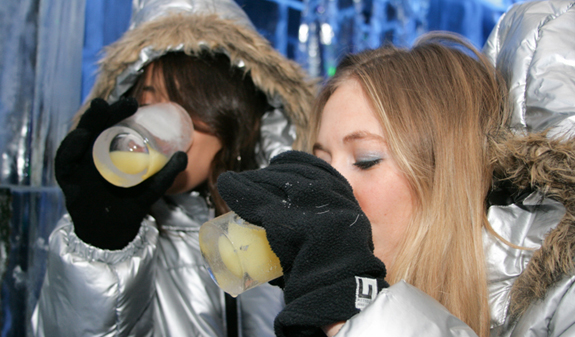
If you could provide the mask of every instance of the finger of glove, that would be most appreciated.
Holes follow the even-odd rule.
[[[90,132],[83,129],[76,129],[68,134],[61,143],[57,151],[55,158],[55,174],[58,182],[61,183],[61,180],[71,173],[77,171],[87,151],[90,151],[93,138]]]
[[[186,169],[188,161],[187,153],[179,151],[174,154],[163,168],[154,175],[148,179],[149,181],[149,188],[154,194],[162,196],[168,189],[173,184],[176,177],[179,173]]]
[[[288,168],[291,170],[297,170],[303,172],[314,172],[313,175],[316,176],[320,175],[324,176],[329,175],[334,177],[346,184],[348,184],[347,180],[332,166],[325,161],[315,156],[305,152],[299,151],[288,151],[278,155],[272,159],[268,168],[281,170],[283,168]]]
[[[101,98],[97,98],[91,101],[90,106],[84,113],[81,118],[77,126],[77,129],[84,129],[91,133],[99,133],[104,130],[109,118],[110,114],[110,108],[107,102]]]
[[[270,284],[274,286],[276,286],[282,289],[286,288],[285,287],[285,280],[283,276],[281,276],[277,278],[268,282]]]
[[[277,209],[288,209],[292,206],[305,209],[309,209],[326,204],[328,199],[334,206],[358,208],[351,188],[339,180],[320,170],[319,174],[310,171],[310,167],[305,167],[305,170],[299,170],[300,165],[285,164],[280,166],[270,167],[263,169],[237,173],[227,172],[221,175],[217,182],[217,186],[221,196],[227,202],[229,207],[247,220],[257,221],[255,223],[265,226],[264,221],[259,217],[264,217],[265,209],[271,206]]]
[[[132,115],[137,111],[137,102],[134,98],[122,99],[110,106],[106,101],[100,98],[92,100],[90,107],[82,116],[78,124],[77,128],[85,129],[94,134],[98,134],[107,128]]]
[[[133,115],[138,109],[138,103],[136,99],[132,97],[127,97],[129,98],[124,98],[114,103],[110,107],[110,117],[109,124],[110,126],[116,124],[121,121]]]
[[[287,196],[280,188],[273,184],[267,184],[260,181],[261,172],[258,170],[252,172],[256,175],[249,175],[245,172],[239,173],[231,171],[222,173],[218,178],[216,185],[219,193],[228,206],[246,220],[261,226],[265,225],[258,209],[259,205],[276,204],[281,203],[285,200],[287,200]],[[255,183],[254,179],[259,179]]]

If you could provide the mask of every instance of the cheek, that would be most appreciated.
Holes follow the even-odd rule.
[[[408,191],[402,188],[393,188],[396,186],[388,186],[385,190],[369,187],[369,191],[362,194],[358,199],[361,207],[373,224],[387,226],[402,226],[406,223],[411,213],[412,205],[411,196]]]
[[[185,170],[179,173],[176,177],[172,186],[168,189],[167,194],[175,194],[187,192],[195,188],[205,181],[208,177],[210,172],[210,162],[194,160],[194,158],[188,154],[188,164]]]
[[[188,157],[188,164],[185,170],[178,174],[172,187],[168,190],[168,194],[173,194],[187,192],[198,186],[208,179],[211,165],[216,153],[221,149],[221,145],[218,139],[213,136],[203,135],[199,135],[196,132],[196,137],[190,149],[187,153]]]
[[[412,206],[412,197],[407,182],[402,176],[396,175],[391,175],[383,179],[373,182],[364,188],[361,198],[360,205],[365,205],[365,211],[368,216],[375,223],[380,224],[400,226],[407,222],[411,214]]]
[[[354,193],[363,211],[372,223],[378,223],[385,219],[385,215],[390,207],[389,206],[389,195],[385,189],[380,189],[378,184],[373,181],[362,184],[356,184],[354,187]]]
[[[210,172],[210,168],[213,157],[210,158],[194,156],[188,156],[188,165],[185,171],[180,174],[185,176],[188,183],[186,187],[188,190],[192,189],[196,187],[208,179]]]
[[[397,246],[401,239],[411,217],[412,211],[412,197],[406,181],[403,177],[393,174],[370,178],[362,183],[355,182],[354,189],[355,194],[360,206],[370,221],[372,228],[373,238],[376,250],[376,255],[385,262],[390,262],[395,254]]]

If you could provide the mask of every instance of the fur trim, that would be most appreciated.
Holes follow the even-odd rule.
[[[311,105],[316,93],[317,81],[310,80],[299,65],[281,55],[258,33],[233,21],[220,18],[216,15],[176,14],[145,23],[133,30],[126,32],[122,38],[106,48],[105,56],[100,62],[99,76],[85,104],[76,116],[83,113],[91,100],[97,97],[105,98],[109,96],[116,84],[116,79],[129,65],[138,60],[139,54],[143,48],[151,46],[156,50],[168,50],[176,46],[183,45],[183,51],[191,55],[207,49],[215,52],[225,51],[231,59],[232,64],[243,62],[245,71],[250,74],[255,84],[266,93],[271,101],[279,97],[286,113],[298,130],[296,148],[301,148],[307,143],[303,130],[307,125],[308,119],[307,115],[311,109]]]
[[[536,251],[522,274],[516,280],[511,290],[509,312],[510,318],[516,318],[522,315],[532,303],[543,298],[547,291],[551,287],[566,274],[573,273],[575,269],[574,259],[575,255],[575,141],[571,139],[547,139],[546,132],[524,136],[504,135],[501,140],[492,142],[492,158],[494,165],[494,174],[498,177],[509,180],[520,188],[532,187],[538,190],[545,196],[561,202],[566,209],[566,213],[556,228],[548,233],[540,249]]]

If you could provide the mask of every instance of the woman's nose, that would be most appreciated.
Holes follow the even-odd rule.
[[[332,161],[331,166],[343,176],[349,181],[348,175],[343,165],[340,163],[336,161]]]

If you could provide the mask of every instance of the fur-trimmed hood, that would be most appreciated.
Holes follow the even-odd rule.
[[[305,145],[303,129],[307,124],[307,116],[316,92],[316,81],[309,78],[299,65],[281,55],[260,35],[250,27],[233,20],[223,18],[216,14],[194,13],[181,12],[167,15],[143,23],[127,32],[117,41],[105,49],[105,57],[100,61],[100,69],[94,86],[89,96],[77,116],[83,113],[91,100],[98,97],[110,100],[117,99],[127,88],[123,82],[133,83],[134,73],[153,60],[169,51],[182,51],[191,55],[206,50],[226,53],[230,58],[232,63],[242,68],[251,75],[254,82],[268,97],[268,101],[275,107],[281,107],[296,129],[297,137],[295,148]]]
[[[535,190],[541,193],[544,197],[559,201],[565,208],[565,214],[557,226],[547,233],[541,247],[535,251],[526,268],[516,279],[511,290],[508,313],[513,317],[521,316],[533,302],[543,299],[549,289],[566,275],[572,275],[575,271],[575,140],[567,138],[548,138],[546,132],[522,136],[509,134],[494,142],[492,146],[492,160],[494,164],[494,173],[496,177],[510,181],[519,190]]]
[[[558,225],[546,235],[541,247],[533,255],[525,269],[515,281],[511,290],[508,313],[513,317],[519,317],[534,303],[544,298],[550,289],[565,276],[574,276],[575,240],[575,146],[574,140],[575,130],[575,69],[573,65],[575,61],[575,41],[572,37],[575,32],[575,1],[561,0],[527,2],[515,5],[503,15],[489,37],[483,51],[504,77],[509,89],[509,100],[511,104],[511,127],[517,134],[505,136],[493,143],[493,158],[496,175],[511,182],[519,189],[531,188],[540,192],[544,196],[560,202],[565,208],[566,213]]]

